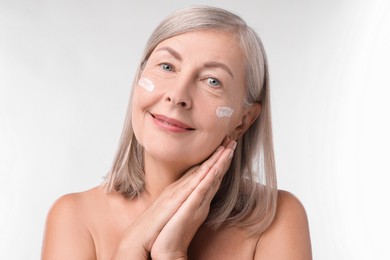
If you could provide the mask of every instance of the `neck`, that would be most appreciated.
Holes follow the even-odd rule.
[[[143,196],[149,201],[153,201],[154,199],[158,197],[165,188],[176,181],[185,173],[187,169],[181,164],[177,162],[164,162],[152,157],[145,154],[144,160],[145,180],[145,191]]]

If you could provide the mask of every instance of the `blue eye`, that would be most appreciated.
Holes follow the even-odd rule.
[[[166,71],[172,71],[173,69],[173,68],[170,64],[164,63],[160,65],[161,68]]]
[[[212,77],[208,78],[207,77],[207,82],[212,86],[213,86],[217,87],[221,85],[221,84],[219,80],[215,78],[210,78]]]

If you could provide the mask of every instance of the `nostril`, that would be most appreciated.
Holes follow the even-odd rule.
[[[171,103],[172,104],[176,106],[179,106],[183,108],[189,107],[188,106],[187,102],[183,101],[177,101],[173,98],[172,98],[169,96],[167,96],[166,99],[166,101]]]

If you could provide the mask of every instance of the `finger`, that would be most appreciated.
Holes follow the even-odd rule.
[[[144,247],[149,251],[158,235],[168,222],[178,218],[182,214],[190,214],[194,212],[192,209],[197,209],[202,202],[207,193],[207,186],[212,187],[212,178],[208,178],[204,185],[203,183],[204,189],[197,192],[198,199],[189,199],[198,187],[209,174],[215,176],[215,166],[222,156],[225,158],[227,148],[220,146],[207,160],[200,165],[192,168],[178,181],[166,188],[158,198],[154,201],[150,207],[141,214],[129,228],[130,233],[134,233],[140,227],[144,227],[141,231],[136,233],[143,234],[138,238],[142,241],[145,241]],[[208,209],[204,212],[204,216],[207,216]],[[210,195],[207,196],[207,200],[211,200]],[[200,224],[205,220],[201,219]],[[196,204],[196,208],[192,207]],[[193,211],[188,211],[189,208]],[[183,204],[189,204],[186,206]],[[178,214],[176,218],[174,216]]]
[[[218,190],[221,183],[223,177],[230,165],[232,154],[236,146],[236,141],[230,141],[226,149],[224,149],[222,153],[212,167],[208,170],[207,174],[203,180],[199,184],[191,194],[188,199],[183,204],[183,206],[193,207],[193,210],[197,210],[204,205],[209,205],[212,199]]]
[[[222,154],[224,152],[225,148],[224,146],[219,146],[216,150],[207,160],[202,163],[200,168],[203,170],[207,170],[207,171],[215,164],[218,159]]]
[[[226,148],[213,166],[219,169],[218,174],[223,176],[226,172],[230,165],[234,152],[235,149],[237,145],[237,142],[233,140],[231,140],[228,144]]]
[[[172,225],[177,226],[179,222],[182,225],[188,225],[190,222],[195,232],[204,221],[208,214],[211,200],[215,195],[220,185],[223,175],[219,171],[226,171],[230,165],[231,155],[235,147],[235,141],[228,143],[227,147],[222,147],[211,156],[198,170],[203,171],[207,174],[205,176],[188,196],[169,220],[163,228],[166,232]]]
[[[182,205],[170,220],[170,221],[174,221],[178,219],[187,219],[187,223],[189,223],[197,229],[204,221],[207,217],[209,210],[211,201],[215,194],[220,184],[220,181],[218,181],[218,169],[214,166],[208,171],[207,175],[197,187],[194,191]]]
[[[216,178],[217,167],[221,167],[221,161],[221,157],[225,158],[222,161],[226,161],[229,153],[226,149],[232,150],[232,146],[229,142],[228,149],[222,146],[218,147],[214,153],[204,162],[199,166],[194,167],[187,172],[181,179],[163,191],[163,192],[150,208],[150,212],[158,212],[162,204],[165,210],[165,212],[158,217],[160,221],[155,220],[160,223],[160,225],[169,220],[182,205],[186,201],[188,200],[195,191],[201,182],[203,182],[206,176],[211,175],[199,189],[197,197],[203,199],[203,198],[207,191],[212,186],[214,177]],[[190,200],[193,204],[196,199]],[[199,205],[201,200],[195,204]],[[153,220],[156,217],[152,216]]]
[[[205,192],[205,197],[202,201],[202,203],[210,203],[212,199],[216,193],[219,188],[223,178],[227,171],[230,165],[232,157],[233,157],[233,153],[236,147],[236,142],[231,140],[227,146],[227,147],[210,170],[208,174],[209,180],[205,181],[205,186],[210,185],[209,189]]]
[[[212,166],[214,165],[225,149],[225,147],[221,146],[219,146],[211,156],[200,165],[198,165],[193,167],[184,174],[179,180],[175,182],[172,186],[185,186],[190,184],[191,183],[194,185],[193,188],[202,180]]]
[[[225,147],[221,146],[201,165],[193,167],[181,178],[172,185],[166,188],[160,196],[156,199],[145,213],[145,217],[149,218],[151,223],[154,223],[152,229],[156,230],[160,230],[169,220],[182,205],[189,197],[190,195],[209,172],[211,167],[217,162],[220,157],[225,151]],[[163,212],[161,212],[161,208],[165,208]]]
[[[157,200],[159,200],[154,204],[166,203],[173,204],[174,207],[181,206],[179,204],[186,200],[196,187],[202,180],[210,170],[211,167],[217,162],[220,157],[225,151],[225,147],[221,146],[216,149],[216,150],[211,157],[204,162],[200,166],[196,166],[192,168],[181,178],[172,185],[165,189],[162,194]]]
[[[233,156],[234,151],[236,147],[236,141],[232,140],[230,140],[227,146],[215,162],[210,169],[214,168],[214,170],[213,171],[217,178],[217,176],[221,177],[225,174],[229,167]]]

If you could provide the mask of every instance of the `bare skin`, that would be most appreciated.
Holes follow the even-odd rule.
[[[150,203],[145,203],[142,198],[128,199],[117,193],[107,194],[101,188],[97,187],[87,191],[63,196],[53,206],[48,216],[42,252],[42,259],[148,259],[150,252],[153,259],[311,259],[310,242],[307,219],[304,209],[298,200],[292,194],[285,192],[279,191],[278,209],[274,222],[263,234],[257,237],[248,235],[251,230],[234,227],[223,227],[215,231],[208,228],[202,224],[208,211],[209,204],[217,189],[226,168],[229,164],[229,155],[234,150],[232,141],[227,148],[220,148],[204,165],[203,170],[191,170],[177,182],[167,187],[157,199]],[[161,211],[162,206],[165,210],[162,215]]]
[[[44,242],[42,259],[111,259],[127,229],[141,213],[143,209],[138,207],[137,202],[125,199],[118,193],[107,195],[101,188],[97,187],[87,191],[63,196],[53,206],[48,217]],[[248,230],[231,227],[213,231],[206,227],[201,226],[190,244],[188,252],[188,259],[200,259],[204,260],[211,259],[287,259],[311,259],[311,251],[308,225],[305,212],[299,201],[289,193],[280,190],[277,215],[273,223],[264,234],[258,237],[248,237]]]
[[[209,212],[210,204],[219,187],[224,176],[230,165],[237,139],[245,132],[259,115],[262,107],[256,103],[248,107],[243,106],[245,74],[242,54],[233,35],[225,32],[211,31],[196,31],[175,36],[160,43],[150,56],[142,74],[156,85],[152,93],[136,86],[133,94],[132,119],[135,136],[144,149],[145,190],[138,198],[128,199],[115,192],[107,194],[102,188],[97,187],[87,191],[63,196],[53,206],[48,215],[42,250],[42,259],[151,259],[273,259],[311,259],[310,242],[307,218],[303,207],[295,197],[286,192],[279,192],[277,214],[271,226],[260,236],[249,236],[251,228],[223,227],[213,231],[203,224]],[[217,118],[215,114],[216,108],[228,106],[235,110],[231,117]]]

